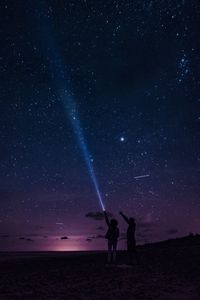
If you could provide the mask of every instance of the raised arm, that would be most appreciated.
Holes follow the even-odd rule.
[[[106,211],[104,211],[105,220],[107,225],[110,226],[110,224]]]
[[[125,216],[120,210],[120,214],[127,223],[129,224],[129,220],[127,216]]]

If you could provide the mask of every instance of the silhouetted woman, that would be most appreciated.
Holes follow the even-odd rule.
[[[133,261],[134,255],[138,264],[139,260],[136,249],[136,243],[135,236],[136,226],[135,219],[131,217],[132,218],[129,218],[121,212],[120,213],[120,214],[123,218],[128,224],[127,235],[127,248],[129,259],[129,263],[132,264],[133,264]]]
[[[115,263],[116,261],[116,255],[117,243],[119,235],[118,221],[116,219],[112,219],[109,221],[106,211],[104,211],[105,219],[106,222],[108,226],[107,234],[106,232],[105,238],[108,239],[108,263],[112,263],[111,262]]]

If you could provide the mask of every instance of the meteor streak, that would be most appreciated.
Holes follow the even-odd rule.
[[[139,179],[147,177],[151,176],[149,175],[151,174],[147,174],[145,175],[135,176],[134,179]]]
[[[89,151],[82,128],[79,118],[76,104],[74,100],[74,96],[72,90],[69,85],[70,81],[69,77],[66,73],[66,67],[59,49],[58,44],[53,37],[53,30],[50,23],[48,18],[43,17],[36,21],[40,24],[39,30],[41,37],[41,44],[43,48],[43,52],[48,63],[48,66],[51,74],[52,80],[54,80],[59,97],[61,100],[65,109],[67,115],[70,122],[83,157],[85,162],[94,187],[96,192],[97,197],[100,205],[103,211],[105,211],[105,208],[97,179]],[[40,5],[39,10],[46,11],[45,3],[40,1],[39,0]],[[40,15],[45,16],[45,13]]]

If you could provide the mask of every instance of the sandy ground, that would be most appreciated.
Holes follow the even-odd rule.
[[[139,252],[140,253],[141,263],[132,267],[126,266],[126,257],[124,252],[118,253],[118,264],[115,266],[108,266],[105,264],[106,258],[106,253],[91,254],[58,254],[18,255],[11,255],[1,254],[0,265],[0,300],[16,300],[43,299],[54,300],[58,299],[95,300],[105,299],[147,300],[200,300],[200,246],[187,246],[185,247],[157,247],[141,248]]]

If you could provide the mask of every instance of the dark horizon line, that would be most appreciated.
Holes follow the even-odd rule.
[[[104,253],[108,251],[106,250],[69,250],[65,249],[67,250],[56,250],[58,251],[52,250],[23,250],[19,251],[15,250],[3,251],[0,250],[0,254],[16,253],[20,254],[21,253],[44,253],[66,253]],[[163,243],[167,243],[171,241],[181,240],[191,238],[199,238],[200,241],[200,234],[198,233],[189,233],[189,234],[184,236],[167,239],[149,243],[149,242],[142,244],[138,244],[137,247],[142,247],[160,244]],[[121,250],[121,249],[117,251],[119,252],[123,252],[128,250]]]

